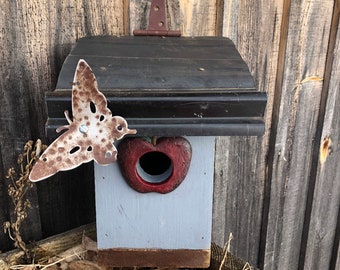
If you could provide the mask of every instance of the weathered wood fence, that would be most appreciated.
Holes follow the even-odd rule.
[[[264,269],[340,269],[339,239],[340,229],[339,210],[340,196],[340,65],[339,0],[199,0],[167,0],[169,24],[170,29],[181,29],[184,36],[225,36],[232,39],[249,67],[258,88],[268,93],[268,103],[266,113],[266,134],[261,137],[216,137],[216,150],[213,231],[213,241],[223,246],[232,232],[233,238],[231,245],[234,254]],[[8,168],[15,165],[17,156],[24,143],[30,138],[44,138],[44,125],[46,118],[46,109],[44,103],[44,92],[53,90],[63,61],[79,37],[91,35],[130,35],[133,29],[145,28],[150,4],[147,0],[96,1],[54,0],[26,0],[4,1],[0,2],[0,128],[0,224],[13,218],[13,208],[7,193],[7,183],[5,177]],[[28,194],[33,206],[23,228],[23,235],[26,241],[39,239],[95,220],[93,174],[92,166],[84,166],[69,173],[60,173],[51,180],[40,183]],[[12,249],[12,241],[1,230],[0,235],[0,251]]]

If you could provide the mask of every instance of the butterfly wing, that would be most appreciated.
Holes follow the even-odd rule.
[[[84,120],[87,116],[92,115],[98,118],[103,115],[107,116],[112,115],[110,110],[107,107],[107,102],[105,96],[98,90],[98,86],[97,81],[93,72],[89,65],[85,61],[81,59],[78,63],[75,73],[72,90],[72,105],[73,119],[78,122]]]
[[[88,142],[84,139],[72,140],[76,137],[79,137],[79,132],[72,126],[64,133],[53,142],[44,152],[37,161],[33,167],[29,177],[30,181],[36,182],[47,178],[53,175],[59,171],[69,170],[75,168],[81,164],[90,161],[94,158],[88,148]]]
[[[73,120],[77,126],[76,128],[84,131],[82,135],[88,138],[88,147],[91,151],[93,159],[95,159],[97,163],[104,165],[116,161],[116,157],[117,151],[113,143],[115,139],[110,136],[112,128],[109,121],[112,117],[112,113],[107,107],[107,102],[105,97],[98,89],[97,81],[93,72],[89,65],[85,61],[81,59],[78,63],[75,74],[72,90],[72,100]]]
[[[79,60],[76,70],[72,90],[72,99],[73,121],[67,118],[70,124],[63,128],[69,129],[55,140],[45,151],[36,163],[31,172],[29,177],[31,181],[38,181],[49,177],[58,172],[72,169],[83,163],[93,160],[100,164],[105,165],[116,161],[117,155],[117,150],[113,144],[115,140],[120,139],[126,134],[135,134],[137,130],[132,130],[128,129],[125,119],[117,116],[113,117],[111,112],[107,107],[107,102],[105,96],[99,91],[96,79],[90,67],[84,60]]]
[[[136,130],[128,130],[126,121],[124,120],[123,126],[116,121],[117,117],[112,117],[112,113],[108,108],[106,98],[98,89],[97,81],[93,72],[89,65],[85,61],[81,59],[78,63],[75,74],[72,91],[72,98],[73,120],[78,124],[77,129],[82,129],[82,127],[86,130],[86,134],[89,140],[93,155],[93,158],[98,164],[105,165],[116,161],[117,151],[113,144],[115,140],[122,138],[127,133],[135,134]],[[117,127],[124,127],[121,130],[117,130]]]

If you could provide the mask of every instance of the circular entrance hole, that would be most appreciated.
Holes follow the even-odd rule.
[[[150,183],[159,184],[166,181],[172,174],[173,170],[173,166],[170,158],[165,154],[161,152],[149,152],[141,156],[137,164],[137,172],[142,179],[146,182]]]

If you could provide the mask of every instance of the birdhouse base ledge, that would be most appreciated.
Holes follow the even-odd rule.
[[[132,265],[136,267],[161,267],[192,268],[208,268],[210,264],[210,250],[191,250],[177,249],[179,250],[171,249],[123,249],[105,249],[101,250],[98,250],[98,262],[103,265],[113,267],[131,267]]]

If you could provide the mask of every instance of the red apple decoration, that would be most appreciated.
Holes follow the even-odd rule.
[[[154,141],[138,137],[135,138],[127,138],[120,143],[118,147],[118,160],[122,174],[127,182],[132,188],[141,193],[156,192],[164,194],[172,191],[178,187],[184,179],[189,169],[192,153],[191,145],[184,137],[161,137]]]

